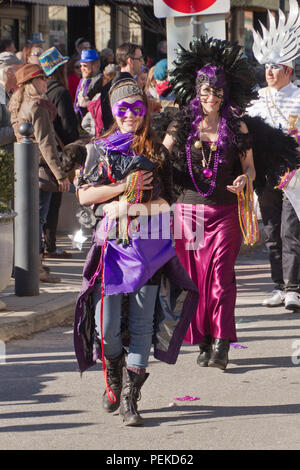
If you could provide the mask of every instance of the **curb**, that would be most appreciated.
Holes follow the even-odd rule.
[[[7,318],[7,322],[1,319],[0,334],[0,341],[7,343],[10,341],[20,339],[25,339],[34,334],[56,326],[73,325],[73,321],[75,306],[75,301],[73,303],[57,309],[40,313],[33,313],[24,315],[24,320],[20,320],[20,315],[15,318]]]

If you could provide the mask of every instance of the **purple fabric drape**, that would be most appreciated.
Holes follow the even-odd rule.
[[[147,217],[139,217],[139,228],[135,233],[131,233],[130,243],[125,246],[113,240],[108,240],[105,255],[105,266],[104,273],[105,295],[111,295],[121,293],[130,293],[140,288],[166,263],[175,256],[175,250],[173,249],[170,231],[164,234],[163,214]],[[104,228],[105,220],[103,219],[97,228],[95,235],[98,244],[102,246],[105,236],[105,232]],[[109,228],[111,230],[116,223]]]

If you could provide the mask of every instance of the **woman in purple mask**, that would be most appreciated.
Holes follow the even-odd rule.
[[[86,261],[83,286],[77,302],[75,317],[74,342],[79,367],[82,372],[95,363],[100,344],[106,385],[102,403],[105,411],[114,412],[120,407],[120,414],[126,426],[143,426],[143,420],[136,408],[141,388],[149,375],[146,371],[151,347],[154,335],[154,357],[169,363],[175,362],[189,323],[194,313],[193,306],[197,305],[198,292],[178,261],[172,243],[170,225],[170,205],[174,200],[168,150],[156,142],[150,128],[150,112],[146,97],[133,79],[116,79],[110,90],[110,102],[115,121],[113,127],[98,140],[88,145],[88,153],[84,169],[78,177],[78,197],[81,204],[92,208],[92,216],[95,220],[95,229],[91,248]],[[174,286],[179,285],[190,293],[180,314],[174,314],[168,299],[166,277],[171,277]],[[128,324],[128,336],[125,351],[123,329],[124,317]],[[100,337],[95,348],[95,329]],[[168,312],[167,323],[164,327],[164,315]],[[159,289],[162,283],[165,290]]]
[[[171,154],[174,176],[174,181],[178,196],[175,212],[175,226],[193,224],[203,236],[191,246],[190,234],[183,230],[183,236],[176,239],[176,251],[181,262],[199,289],[199,302],[197,312],[192,321],[185,339],[187,343],[200,345],[200,353],[197,359],[198,366],[209,366],[226,369],[230,342],[237,341],[234,315],[236,296],[234,265],[241,246],[242,236],[238,214],[238,194],[244,190],[246,183],[251,184],[255,177],[255,172],[250,140],[247,127],[240,117],[248,102],[255,97],[253,91],[255,80],[247,60],[242,54],[240,46],[234,46],[226,41],[203,38],[192,41],[189,51],[180,47],[172,76],[173,90],[182,108],[174,122],[170,124],[163,143]]]

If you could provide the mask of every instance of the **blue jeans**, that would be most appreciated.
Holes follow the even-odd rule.
[[[134,292],[129,294],[129,325],[130,343],[127,361],[127,365],[136,368],[147,368],[149,356],[152,343],[154,311],[158,287],[153,285],[147,285]],[[123,293],[114,295],[104,296],[103,311],[103,335],[104,351],[106,359],[112,359],[118,357],[122,352],[123,348],[121,336],[121,312]],[[93,295],[94,297],[95,314],[96,328],[100,336],[100,315],[101,293],[99,284],[97,284]]]
[[[53,193],[51,192],[41,191],[43,190],[39,189],[39,240],[39,246],[40,254],[44,253],[43,252],[43,246],[42,239],[43,227],[46,222],[49,210],[51,199]]]

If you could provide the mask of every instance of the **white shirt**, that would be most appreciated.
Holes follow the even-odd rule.
[[[292,83],[290,83],[278,91],[274,88],[270,87],[266,87],[259,90],[259,99],[252,101],[247,109],[247,114],[253,117],[258,116],[264,119],[267,123],[273,127],[281,128],[285,132],[287,132],[289,128],[288,120],[290,115],[298,115],[298,122],[296,123],[296,127],[300,128],[300,89]]]
[[[4,86],[0,83],[0,104],[6,104],[6,91]]]

